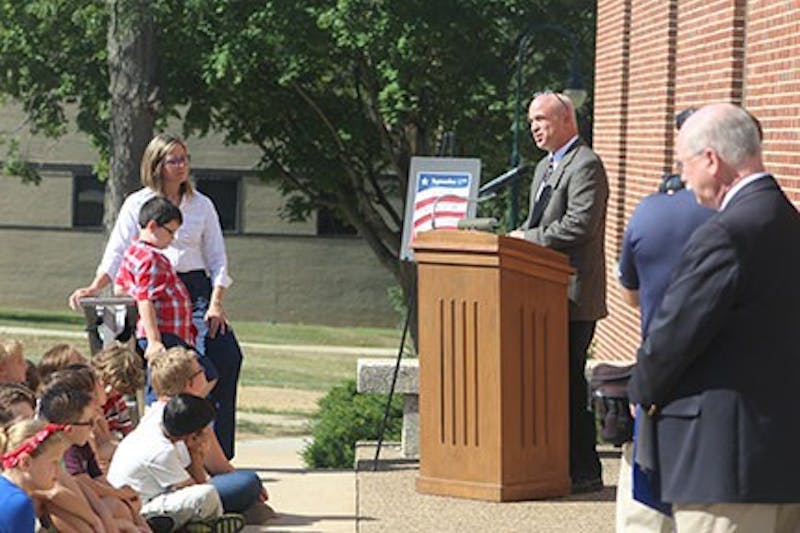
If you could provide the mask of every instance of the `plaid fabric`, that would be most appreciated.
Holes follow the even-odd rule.
[[[104,416],[111,431],[119,432],[124,436],[131,432],[135,428],[131,419],[129,409],[123,397],[117,392],[108,393],[107,401],[103,407]]]
[[[192,321],[192,306],[190,296],[184,284],[178,277],[167,257],[151,245],[138,239],[132,243],[126,252],[114,283],[137,301],[150,300],[155,306],[158,330],[162,333],[173,333],[190,345],[194,345],[196,331]],[[137,338],[145,338],[146,334],[140,317],[137,323]]]

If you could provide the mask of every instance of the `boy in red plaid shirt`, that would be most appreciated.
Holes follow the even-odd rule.
[[[139,315],[136,333],[139,345],[144,351],[145,359],[149,359],[151,355],[176,345],[191,347],[196,334],[192,319],[192,303],[187,289],[176,273],[168,258],[160,251],[170,244],[183,219],[180,209],[164,197],[155,196],[142,205],[139,216],[140,233],[138,239],[131,244],[125,254],[115,280],[115,285],[136,300]],[[208,393],[216,382],[216,371],[206,357],[199,357],[210,383]],[[153,399],[154,395],[148,394],[148,400]]]

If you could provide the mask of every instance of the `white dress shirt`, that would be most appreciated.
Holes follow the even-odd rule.
[[[195,270],[203,270],[210,276],[212,286],[229,287],[233,281],[228,274],[225,246],[217,212],[211,200],[196,189],[191,196],[183,195],[180,205],[183,221],[172,242],[163,252],[170,260],[176,271],[180,273]],[[98,269],[98,274],[104,273],[114,280],[125,252],[130,244],[139,234],[138,216],[142,205],[157,193],[146,187],[129,195],[123,203],[114,227],[111,233]]]
[[[744,187],[750,183],[762,178],[766,177],[770,174],[766,172],[762,172],[748,175],[740,181],[725,194],[721,203],[719,210],[723,210],[730,202],[733,197]]]

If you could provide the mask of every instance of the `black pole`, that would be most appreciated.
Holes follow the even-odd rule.
[[[380,426],[373,466],[373,471],[377,471],[379,457],[382,446],[385,430],[391,408],[392,401],[406,340],[406,338],[409,328],[413,305],[415,305],[415,296],[416,288],[414,288],[408,298],[405,320],[395,364],[389,393],[382,421]]]

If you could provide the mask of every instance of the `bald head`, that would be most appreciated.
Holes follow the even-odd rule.
[[[529,107],[528,116],[531,132],[535,142],[539,148],[552,152],[556,151],[569,141],[573,136],[577,135],[578,131],[574,105],[568,97],[559,93],[547,92],[535,96]]]
[[[713,149],[725,163],[738,170],[743,167],[748,173],[754,159],[761,160],[760,134],[757,126],[751,115],[741,107],[726,103],[706,105],[690,116],[682,126],[677,140],[687,154],[696,154],[707,148]]]
[[[689,117],[679,131],[677,145],[677,157],[682,166],[684,180],[694,192],[701,204],[714,208],[719,207],[726,192],[741,179],[752,174],[763,171],[759,129],[752,116],[739,106],[727,103],[704,106]]]

